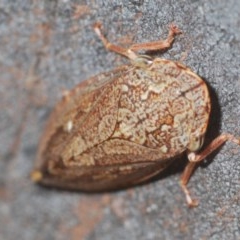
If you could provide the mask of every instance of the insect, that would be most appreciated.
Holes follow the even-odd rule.
[[[80,190],[92,192],[112,190],[132,186],[143,182],[159,173],[185,151],[189,161],[182,175],[180,183],[186,196],[186,200],[189,206],[194,206],[198,204],[197,200],[192,199],[186,186],[196,164],[202,160],[228,140],[240,145],[240,139],[228,134],[222,134],[213,140],[205,149],[201,150],[208,124],[211,106],[209,94],[206,84],[200,77],[191,70],[178,62],[137,54],[138,50],[160,50],[170,48],[176,35],[182,33],[174,24],[170,25],[168,36],[165,40],[136,44],[127,49],[120,47],[109,42],[102,33],[101,24],[97,23],[94,27],[96,33],[103,43],[106,49],[122,55],[130,59],[131,64],[118,67],[112,71],[100,74],[81,83],[64,95],[62,99],[56,106],[52,113],[40,142],[34,171],[31,176],[34,181],[43,185],[74,190]]]

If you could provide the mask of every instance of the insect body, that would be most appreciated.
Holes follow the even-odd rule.
[[[100,74],[80,84],[66,94],[56,106],[50,117],[39,147],[35,169],[32,174],[32,179],[44,185],[76,190],[93,191],[104,191],[127,187],[140,183],[159,173],[169,165],[175,158],[186,151],[190,161],[183,174],[181,184],[186,196],[189,206],[196,206],[197,202],[191,199],[186,186],[196,163],[200,161],[228,139],[239,144],[239,140],[228,134],[221,135],[217,138],[204,150],[200,153],[196,153],[202,146],[208,123],[211,105],[208,90],[205,82],[188,68],[179,63],[158,58],[152,59],[147,56],[142,56],[135,53],[138,49],[153,50],[171,47],[174,35],[180,33],[179,29],[175,26],[170,27],[168,39],[152,43],[136,44],[127,49],[110,44],[100,31],[100,25],[96,25],[95,30],[107,49],[114,51],[127,57],[131,60],[132,64],[120,67],[110,72]]]

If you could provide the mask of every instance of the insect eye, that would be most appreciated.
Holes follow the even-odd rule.
[[[152,62],[152,58],[150,56],[146,55],[140,55],[140,56],[133,60],[132,59],[132,64],[135,66],[144,68],[145,67],[149,66]]]
[[[202,135],[198,135],[200,136],[194,136],[190,139],[190,143],[189,144],[188,149],[193,152],[197,151],[202,147],[204,140],[204,136]]]

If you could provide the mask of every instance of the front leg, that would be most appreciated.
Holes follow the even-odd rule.
[[[188,158],[189,162],[185,168],[180,181],[181,186],[185,194],[187,203],[189,207],[194,207],[198,205],[198,201],[191,198],[190,193],[187,187],[187,184],[195,168],[197,163],[202,161],[203,160],[215,150],[217,149],[227,141],[230,141],[236,144],[240,145],[240,138],[237,138],[230,134],[222,134],[216,138],[203,150],[199,153],[191,152],[188,153]]]
[[[103,34],[101,30],[102,26],[101,23],[97,23],[94,25],[94,29],[96,33],[103,43],[106,49],[112,51],[116,53],[124,56],[133,61],[139,58],[140,56],[136,52],[140,50],[149,51],[155,51],[170,48],[174,40],[175,35],[182,33],[180,32],[182,31],[178,29],[178,27],[173,24],[171,24],[169,28],[169,32],[167,38],[163,40],[154,41],[154,42],[139,43],[131,45],[129,48],[124,48],[120,46],[113,44],[106,39]]]

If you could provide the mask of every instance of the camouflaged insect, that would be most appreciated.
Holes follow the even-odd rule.
[[[208,123],[211,106],[208,89],[204,81],[189,69],[180,63],[158,58],[153,59],[148,56],[135,54],[139,50],[158,50],[170,47],[174,39],[174,35],[179,34],[180,30],[175,26],[171,24],[167,39],[149,43],[135,44],[127,49],[111,44],[101,33],[100,24],[95,24],[95,31],[102,41],[106,48],[119,54],[123,55],[131,60],[131,64],[120,67],[107,73],[100,74],[81,83],[72,90],[68,92],[56,106],[49,120],[39,146],[35,168],[32,174],[32,179],[41,184],[48,186],[87,191],[104,191],[128,187],[145,181],[165,169],[173,160],[186,151],[189,160],[181,179],[181,185],[186,195],[188,206],[196,206],[198,201],[192,200],[186,186],[196,163],[202,160],[214,150],[228,140],[239,144],[239,140],[228,134],[223,134],[218,137],[200,153],[196,153],[202,146]]]

